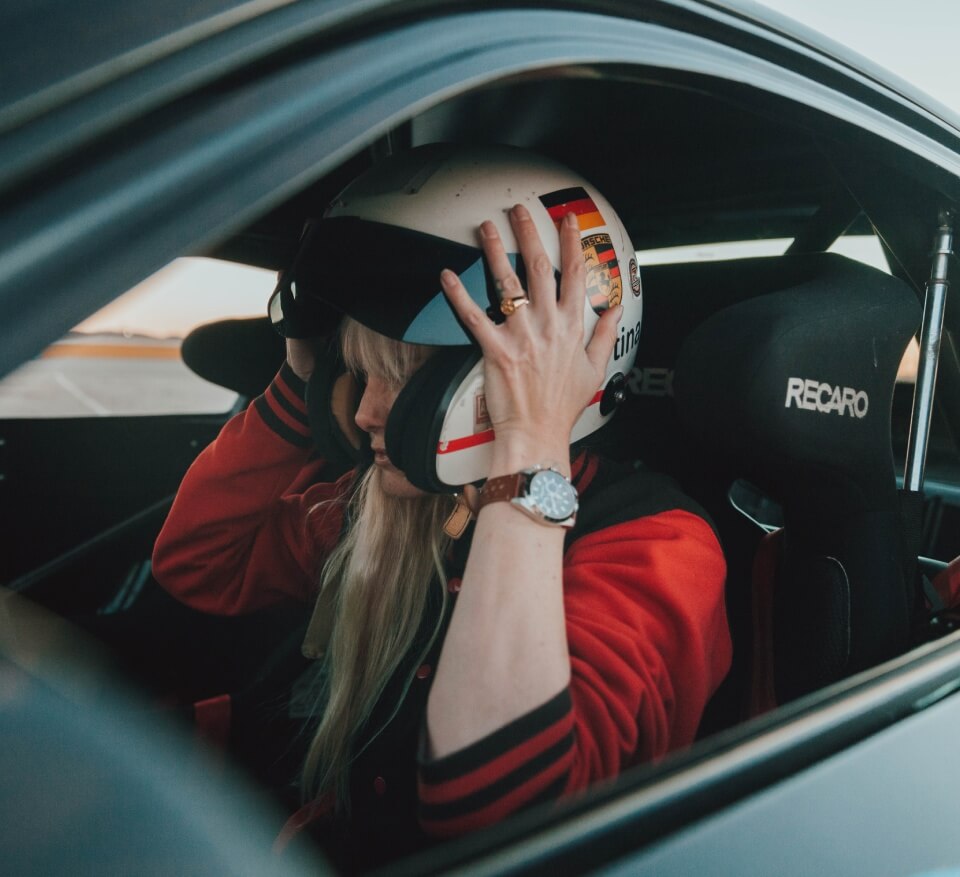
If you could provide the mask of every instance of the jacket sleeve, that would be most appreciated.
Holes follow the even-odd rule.
[[[323,462],[312,458],[310,434],[304,399],[305,385],[286,363],[263,395],[225,425],[217,439],[200,454],[188,470],[154,548],[153,569],[156,580],[176,598],[198,610],[225,615],[246,613],[290,598],[309,600],[320,561],[338,539],[342,515],[338,498],[345,490],[346,477],[335,483],[317,483]]]
[[[614,777],[634,763],[651,760],[692,742],[706,702],[728,671],[732,652],[724,605],[725,562],[714,532],[702,518],[685,510],[671,510],[608,527],[581,537],[571,545],[564,559],[565,610],[571,666],[570,686],[543,705],[465,749],[435,761],[421,761],[419,787],[422,826],[428,833],[447,836],[470,831],[499,821],[518,809],[578,792],[596,781]]]

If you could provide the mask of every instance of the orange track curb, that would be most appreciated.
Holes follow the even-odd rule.
[[[78,357],[85,358],[121,358],[150,359],[180,359],[179,347],[173,347],[129,344],[131,345],[86,344],[62,343],[50,346],[41,354],[42,358]]]

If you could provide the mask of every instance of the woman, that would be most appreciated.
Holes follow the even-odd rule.
[[[310,335],[299,323],[320,298],[347,314],[340,331],[342,357],[363,388],[353,419],[369,442],[371,462],[330,483],[311,449],[304,395],[318,365],[315,343],[289,336],[287,362],[267,392],[230,423],[190,469],[155,549],[155,577],[176,596],[205,612],[240,613],[292,597],[315,604],[304,650],[318,658],[316,700],[302,778],[307,803],[286,834],[309,823],[336,846],[341,865],[361,868],[443,837],[479,828],[531,804],[568,795],[692,741],[705,703],[728,669],[731,652],[723,605],[724,560],[715,536],[694,505],[662,478],[570,448],[609,419],[611,398],[634,358],[618,320],[639,331],[640,287],[627,234],[603,198],[568,170],[516,151],[432,147],[389,160],[350,186],[303,240],[300,253],[280,284],[281,323],[289,335]],[[589,266],[598,266],[609,299],[588,302],[586,290],[599,288]],[[347,252],[378,252],[376,266],[352,262]],[[630,265],[629,290],[619,265]]]

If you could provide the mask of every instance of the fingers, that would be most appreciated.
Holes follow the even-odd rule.
[[[477,341],[485,353],[492,349],[497,342],[495,329],[495,325],[486,314],[472,299],[458,276],[452,270],[444,269],[440,276],[441,285],[451,305],[464,325]]]
[[[496,281],[501,302],[529,298],[530,304],[508,312],[508,323],[526,326],[527,310],[533,308],[551,324],[558,308],[581,327],[585,293],[585,274],[578,221],[573,214],[568,214],[560,223],[561,264],[563,268],[562,292],[558,302],[554,266],[544,247],[535,223],[527,208],[518,204],[509,211],[509,220],[526,270],[528,291],[522,286],[495,224],[489,220],[482,223],[479,229],[481,244],[489,269]],[[490,330],[493,325],[466,292],[459,280],[452,272],[444,272],[440,279],[449,300],[460,318],[483,346],[494,341],[495,333]]]
[[[493,222],[489,221],[482,222],[480,229],[481,245],[490,270],[497,283],[499,296],[501,301],[524,297],[526,294],[508,257],[501,238]]]
[[[602,374],[613,352],[617,336],[617,328],[624,309],[619,305],[605,311],[600,317],[595,327],[594,332],[586,348],[586,354],[593,367]]]
[[[560,307],[571,317],[582,319],[586,289],[586,269],[581,242],[579,223],[574,213],[567,213],[560,224],[561,276],[561,286],[559,300]]]
[[[561,261],[561,293],[557,296],[554,267],[544,248],[535,224],[528,210],[522,205],[516,205],[510,212],[510,220],[526,270],[531,303],[544,313],[549,313],[554,302],[573,320],[581,319],[584,306],[586,275],[578,220],[573,213],[566,214],[559,226]],[[503,246],[492,223],[486,223],[481,228],[485,241],[484,250],[496,278],[501,279],[500,269],[511,274],[510,291],[504,291],[503,298],[521,293],[512,291],[519,288],[519,282],[512,284],[515,277],[503,250]]]
[[[543,246],[538,230],[527,208],[518,204],[510,210],[509,218],[526,271],[529,298],[535,307],[549,304],[553,305],[556,301],[556,288],[553,265]]]

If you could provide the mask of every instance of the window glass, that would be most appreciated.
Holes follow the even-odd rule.
[[[662,264],[727,260],[782,255],[792,243],[792,238],[775,238],[771,239],[720,242],[637,251],[638,266]],[[879,240],[874,234],[853,234],[840,236],[828,250],[864,263],[889,274],[889,268]],[[904,383],[915,383],[919,350],[917,342],[914,338],[908,346],[898,372],[897,381]]]
[[[74,328],[37,357],[0,381],[0,419],[215,413],[227,412],[237,400],[236,393],[197,377],[180,359],[181,340],[197,325],[231,317],[262,316],[276,276],[267,270],[209,259],[179,258]]]
[[[836,240],[828,251],[838,253],[852,259],[862,262],[886,273],[890,273],[888,264],[879,240],[874,234],[853,234],[842,236]]]
[[[726,260],[783,255],[792,242],[793,238],[772,238],[768,239],[717,242],[638,251],[637,256],[638,265],[647,265]],[[842,235],[828,250],[837,253],[890,273],[878,238],[871,234]]]
[[[792,238],[775,238],[771,239],[717,242],[637,251],[637,262],[639,266],[649,265],[712,261],[782,255],[792,242]]]
[[[874,234],[866,235],[846,235],[839,237],[830,248],[830,252],[836,252],[874,267],[890,274],[888,265],[879,240]],[[915,384],[919,354],[918,341],[914,338],[909,343],[899,368],[897,378],[898,383]]]

